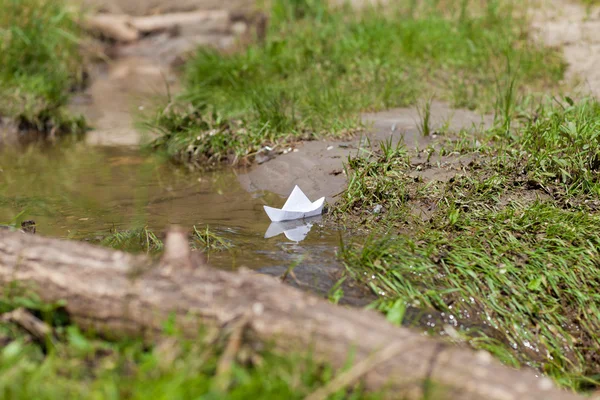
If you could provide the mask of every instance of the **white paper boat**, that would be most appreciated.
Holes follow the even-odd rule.
[[[271,220],[271,221],[276,222],[293,220],[305,218],[322,214],[325,198],[323,197],[312,203],[297,185],[293,190],[282,209],[277,209],[272,207],[264,206],[265,211]]]
[[[266,239],[280,235],[282,232],[290,241],[299,242],[305,239],[312,227],[316,223],[321,222],[321,216],[317,216],[306,219],[278,222],[272,222],[268,228],[264,236]]]

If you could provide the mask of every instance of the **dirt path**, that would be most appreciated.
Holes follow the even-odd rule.
[[[540,0],[539,6],[532,8],[532,24],[535,36],[549,46],[562,48],[568,65],[566,79],[568,83],[576,83],[576,87],[584,94],[590,94],[596,97],[600,97],[600,6],[589,8],[575,1],[559,0]]]

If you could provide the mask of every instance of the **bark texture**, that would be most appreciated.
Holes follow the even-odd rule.
[[[0,281],[5,288],[11,281],[32,288],[47,302],[66,300],[67,310],[74,322],[110,336],[126,334],[152,336],[159,332],[163,322],[170,316],[175,316],[182,330],[190,335],[197,335],[199,323],[209,328],[222,329],[244,321],[244,339],[271,342],[280,351],[313,349],[315,356],[340,368],[346,361],[351,350],[354,354],[354,366],[343,379],[362,379],[369,389],[389,387],[398,398],[418,399],[423,398],[520,400],[524,399],[565,400],[582,398],[577,395],[558,390],[548,378],[538,378],[534,371],[511,369],[501,364],[486,353],[455,346],[425,336],[418,332],[393,326],[376,312],[343,308],[285,285],[274,278],[247,271],[235,273],[212,269],[187,250],[185,234],[178,230],[169,233],[166,242],[168,247],[162,260],[155,262],[144,256],[133,255],[76,242],[52,239],[0,230]]]

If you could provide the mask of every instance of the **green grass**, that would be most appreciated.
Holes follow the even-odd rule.
[[[0,314],[24,306],[52,326],[55,338],[42,341],[34,338],[16,324],[0,321],[0,340],[4,344],[0,350],[0,397],[8,399],[192,399],[301,399],[327,384],[336,374],[333,369],[312,359],[309,354],[290,354],[283,357],[272,352],[264,344],[259,351],[244,341],[233,355],[232,363],[228,365],[223,354],[229,340],[228,334],[210,335],[200,331],[196,340],[183,339],[173,326],[166,324],[163,339],[151,344],[132,339],[112,342],[84,332],[69,322],[68,317],[59,307],[42,303],[33,296],[18,296],[15,290],[11,296],[0,299]],[[331,395],[328,399],[377,399],[379,395],[365,393],[359,385],[347,387]]]
[[[364,210],[369,211],[377,205],[384,206],[388,212],[404,211],[404,204],[408,197],[409,184],[411,180],[407,176],[406,172],[410,170],[410,159],[409,152],[401,143],[394,145],[389,141],[380,143],[380,150],[364,156],[349,157],[347,165],[348,185],[334,211],[338,212],[350,212],[358,210]]]
[[[543,105],[524,115],[519,127],[508,132],[502,121],[496,129],[470,137],[470,146],[463,137],[437,147],[429,163],[421,164],[421,169],[436,168],[441,155],[456,159],[462,154],[473,160],[450,180],[438,182],[425,180],[419,174],[419,166],[411,164],[414,153],[403,147],[385,144],[371,155],[349,159],[349,185],[336,211],[348,225],[362,225],[378,233],[365,242],[345,245],[342,256],[350,273],[370,286],[381,297],[373,306],[398,323],[402,322],[402,310],[409,306],[445,313],[445,323],[457,329],[460,336],[474,347],[488,350],[510,366],[530,365],[547,374],[561,385],[580,391],[600,387],[600,361],[597,350],[600,345],[600,244],[597,233],[600,229],[600,203],[597,199],[600,173],[599,153],[600,103],[592,100],[574,104],[568,97],[563,104]],[[383,205],[384,213],[372,214],[374,204]],[[415,210],[428,210],[424,219]],[[481,141],[476,148],[471,143]],[[428,327],[422,320],[418,325]]]
[[[148,124],[162,135],[154,144],[180,161],[192,163],[218,162],[227,159],[236,162],[254,154],[266,145],[276,147],[288,141],[340,135],[360,127],[358,111],[383,109],[414,104],[419,100],[435,98],[449,101],[453,106],[484,110],[494,109],[496,84],[504,82],[507,75],[518,80],[514,82],[514,92],[543,88],[561,79],[564,65],[556,51],[542,48],[527,41],[526,21],[516,16],[508,1],[491,1],[483,8],[476,2],[400,1],[384,10],[371,8],[356,12],[347,7],[329,8],[320,0],[276,0],[273,5],[270,26],[264,42],[249,45],[245,50],[229,55],[201,48],[187,64],[184,73],[184,91]]]
[[[215,251],[226,250],[231,248],[233,244],[213,231],[212,232],[207,224],[203,229],[199,229],[195,226],[193,226],[192,239],[192,243],[191,248],[197,248],[202,249],[206,252]]]
[[[17,122],[22,129],[33,129],[45,132],[80,132],[86,126],[81,118],[70,116],[65,109],[71,91],[81,84],[83,71],[82,61],[78,51],[78,45],[80,33],[73,14],[59,0],[0,0],[0,81],[0,117],[7,117]]]
[[[543,116],[535,121],[526,125],[519,140],[527,158],[526,167],[530,178],[547,185],[557,185],[569,195],[600,195],[600,103],[592,101],[576,105],[568,97],[566,103],[557,109],[542,109],[539,113]]]
[[[151,230],[146,227],[112,232],[101,240],[100,244],[104,246],[123,251],[134,252],[158,253],[163,250],[164,244],[160,238]]]
[[[144,252],[152,254],[157,254],[162,252],[164,245],[162,239],[157,234],[147,227],[143,227],[127,230],[116,230],[101,240],[100,244],[104,246],[119,250],[131,252]],[[200,229],[195,226],[192,227],[192,232],[190,236],[190,248],[197,250],[201,250],[205,253],[209,254],[215,251],[221,251],[230,249],[232,245],[229,241],[210,230],[208,224],[205,228]]]

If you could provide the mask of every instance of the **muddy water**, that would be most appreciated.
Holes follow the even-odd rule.
[[[0,154],[0,223],[6,223],[22,212],[22,218],[35,219],[39,235],[97,242],[112,232],[146,226],[157,233],[163,232],[169,224],[178,224],[191,230],[194,225],[201,230],[207,226],[232,244],[231,250],[215,251],[209,254],[209,262],[217,268],[232,269],[244,267],[279,276],[292,265],[298,264],[287,282],[324,295],[339,277],[340,266],[335,257],[342,233],[318,220],[311,222],[311,226],[288,226],[288,236],[301,241],[289,240],[284,231],[276,236],[264,239],[270,222],[261,206],[267,204],[281,207],[285,199],[272,193],[258,191],[250,194],[239,185],[236,170],[229,168],[212,172],[194,173],[174,166],[157,156],[145,156],[139,151],[121,147],[91,147],[81,143],[47,149],[31,148],[20,154],[8,151]],[[347,298],[347,302],[356,303],[369,301]]]

